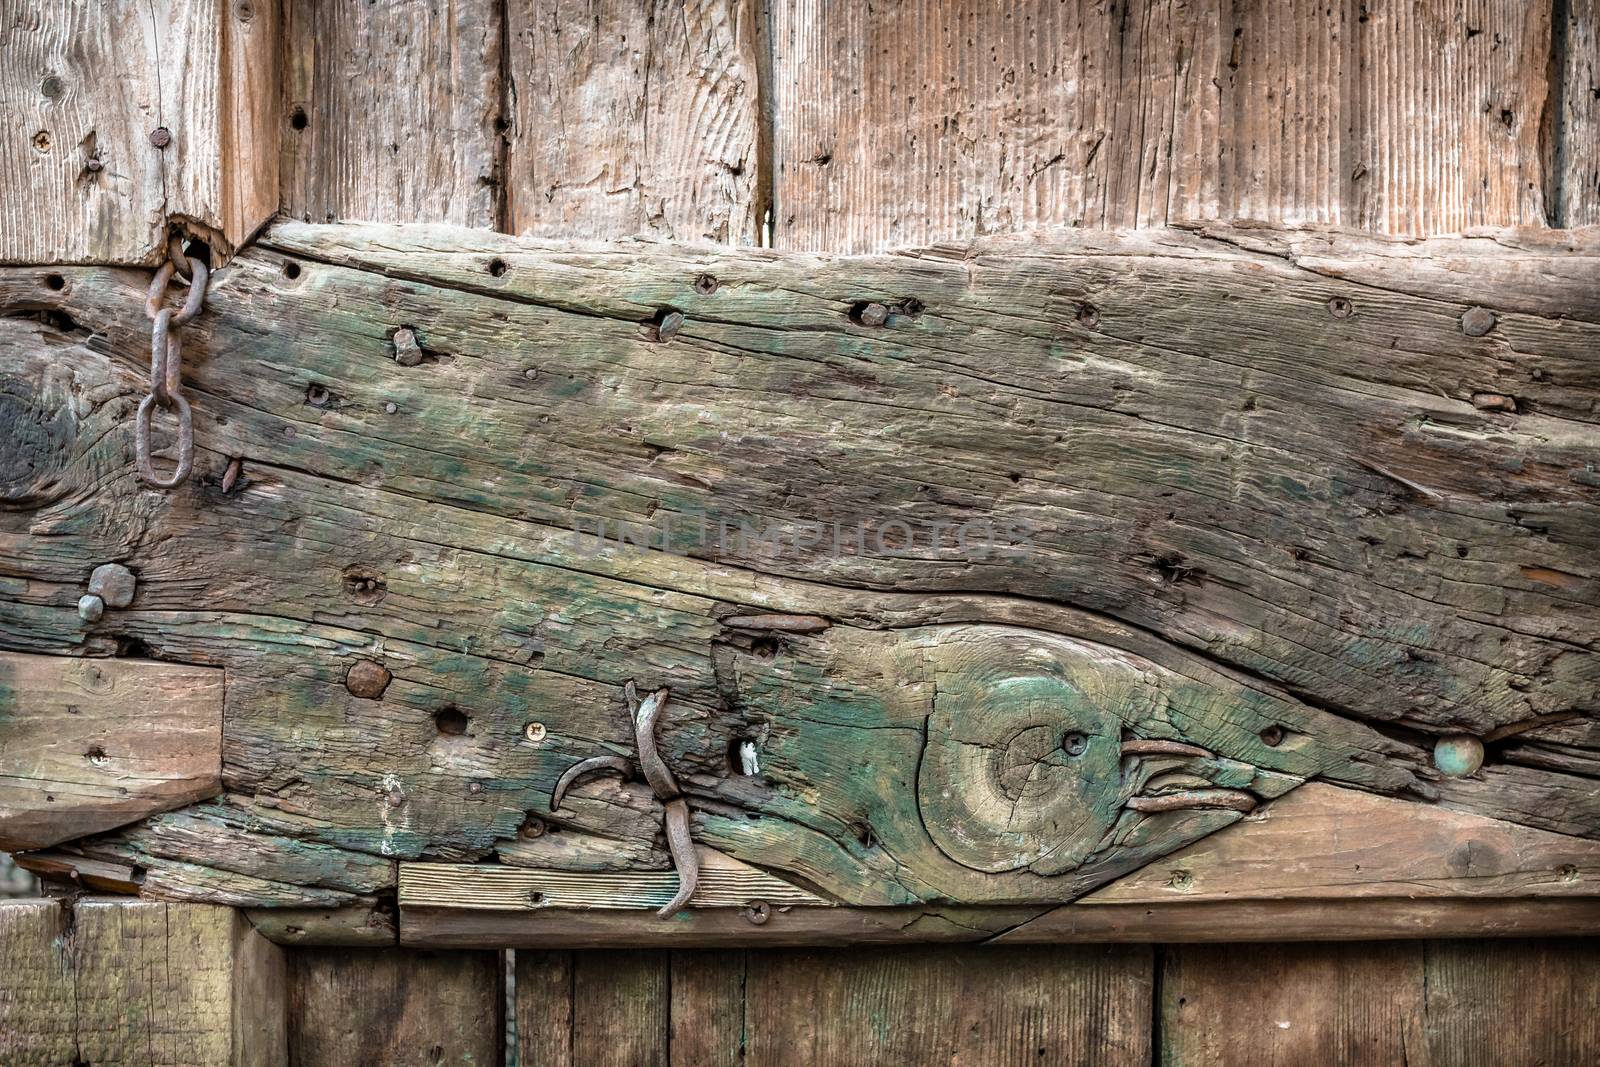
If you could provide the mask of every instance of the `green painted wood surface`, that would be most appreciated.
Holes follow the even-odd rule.
[[[1593,718],[1600,677],[1596,447],[1600,442],[1600,249],[1591,238],[1514,235],[1397,245],[1252,230],[1075,236],[855,260],[640,246],[575,248],[444,229],[282,225],[218,274],[206,311],[187,334],[185,380],[197,412],[197,476],[177,493],[143,491],[131,479],[132,417],[147,353],[141,273],[90,269],[0,274],[0,396],[13,446],[0,470],[0,647],[61,654],[141,654],[228,669],[222,801],[80,845],[88,855],[138,862],[149,892],[323,909],[389,892],[395,859],[662,867],[659,807],[644,783],[595,780],[553,814],[550,788],[581,757],[634,753],[622,683],[670,688],[662,751],[689,795],[696,839],[848,903],[1064,901],[1230,822],[1236,812],[1127,813],[1126,796],[1198,785],[1276,795],[1309,777],[1583,836],[1600,835],[1600,799],[1582,774],[1510,756],[1465,779],[1439,780],[1428,763],[1438,733],[1505,735]],[[137,567],[141,602],[85,627],[71,608],[90,569],[112,557]],[[646,527],[675,552],[588,546],[571,531],[601,521]],[[1183,740],[1216,752],[1209,761],[1111,758],[1123,737]],[[780,535],[699,543],[688,530],[700,514]],[[821,617],[828,627],[771,633],[726,621],[761,614]],[[393,676],[378,699],[347,690],[350,668],[370,660]],[[976,520],[1010,533],[981,558],[952,531]],[[1480,304],[1498,315],[1488,335],[1466,336],[1460,318]],[[413,329],[424,362],[398,365],[391,337]],[[753,741],[762,771],[736,774],[729,751]],[[686,319],[669,343],[653,325],[671,308]],[[857,322],[866,300],[892,309],[881,327]],[[852,533],[838,550],[814,537],[837,522]],[[1081,758],[1053,743],[1074,731],[1088,738]],[[233,457],[244,471],[229,493],[219,479]]]

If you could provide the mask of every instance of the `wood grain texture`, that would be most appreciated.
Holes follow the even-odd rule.
[[[1443,782],[1430,770],[1432,737],[1461,730],[1496,736],[1586,714],[1595,686],[1594,496],[1596,253],[1583,235],[1510,234],[1410,244],[1232,228],[1020,239],[893,257],[850,259],[702,249],[577,249],[460,230],[286,225],[228,267],[192,334],[202,473],[183,493],[152,499],[127,481],[127,398],[138,395],[145,337],[124,316],[143,279],[112,271],[68,270],[58,291],[21,270],[0,278],[0,303],[47,320],[5,323],[4,356],[31,463],[15,468],[0,529],[14,571],[0,604],[0,632],[8,648],[108,653],[137,640],[161,657],[228,667],[227,796],[197,834],[147,828],[80,846],[147,867],[146,891],[214,892],[237,904],[332,907],[380,891],[388,870],[341,855],[477,864],[503,849],[531,868],[610,840],[605,860],[660,870],[660,805],[641,781],[594,780],[551,812],[551,788],[578,759],[636,751],[622,683],[671,689],[658,740],[689,798],[695,840],[839,903],[899,907],[1066,902],[1238,819],[1236,809],[1142,814],[1127,801],[1200,787],[1272,799],[1311,779],[1585,837],[1600,823],[1592,780],[1570,769],[1507,763]],[[975,519],[1036,524],[1031,556],[964,556],[958,543],[911,554],[868,536],[865,550],[793,550],[807,523],[892,519],[916,528]],[[684,520],[699,512],[778,523],[782,552],[739,537],[673,554],[576,545],[570,523]],[[70,608],[86,565],[125,557],[141,569],[141,604],[86,630]],[[1214,757],[1119,758],[1123,738],[1195,744]],[[379,700],[347,689],[352,662],[380,660],[393,677]],[[410,325],[425,361],[398,365],[391,335]],[[1014,826],[996,818],[1005,790],[1032,779]],[[776,613],[813,623],[758,635],[748,618]],[[668,306],[686,318],[670,344],[648,326]],[[243,455],[244,474],[229,494],[216,481],[226,456]],[[1471,308],[1494,309],[1490,332],[1469,337],[1461,320]],[[728,754],[748,740],[761,770],[737,774]],[[852,314],[866,300],[896,307],[877,327]],[[534,861],[532,842],[569,835],[577,842]],[[207,848],[242,831],[262,846]],[[1478,407],[1484,395],[1513,398],[1516,411]],[[70,407],[70,380],[99,406]]]
[[[670,953],[670,1046],[672,1067],[747,1067],[747,953],[739,951],[699,950],[676,950]]]
[[[1555,74],[1560,112],[1556,118],[1558,133],[1554,163],[1559,192],[1553,223],[1564,228],[1600,224],[1600,6],[1593,0],[1568,0],[1559,8],[1567,14],[1564,24],[1558,27],[1561,63]]]
[[[76,1049],[76,1029],[71,949],[65,934],[67,916],[58,900],[0,900],[0,958],[6,966],[0,980],[0,1061],[19,1067],[51,1067],[72,1062]]]
[[[0,149],[0,184],[8,191],[0,210],[0,262],[152,263],[164,257],[169,219],[177,219],[210,240],[216,253],[225,257],[277,209],[276,128],[272,113],[277,97],[274,5],[213,0],[163,0],[154,4],[120,0],[106,4],[6,4],[0,15],[0,97],[10,121]],[[164,149],[151,144],[150,133],[165,126],[172,140]]]
[[[1589,942],[1443,942],[1390,944],[1173,947],[1166,953],[1161,986],[1162,1063],[1175,1067],[1333,1062],[1355,1066],[1426,1062],[1472,1067],[1516,1063],[1592,1063],[1600,1053],[1600,1030],[1591,1007],[1600,991],[1600,972]],[[1515,1027],[1502,1024],[1506,1016],[1521,1020]]]
[[[1081,898],[1083,904],[1261,899],[1600,896],[1600,843],[1374,796],[1310,782],[1233,825]]]
[[[1140,947],[997,949],[979,954],[957,949],[890,949],[750,954],[746,980],[746,1063],[751,1067],[836,1064],[982,1063],[995,1065],[1060,1064],[1144,1065],[1150,1063],[1152,972],[1150,949]]]
[[[526,948],[515,952],[515,1027],[519,1063],[544,1067],[573,1067],[574,1017],[573,976],[574,952]]]
[[[817,251],[862,252],[1048,226],[1117,227],[1215,219],[1260,219],[1288,225],[1345,225],[1386,233],[1446,234],[1479,225],[1542,224],[1545,220],[1543,124],[1553,43],[1548,9],[1516,3],[1218,4],[1141,0],[1127,6],[1030,0],[883,5],[811,0],[774,6],[775,245]]]
[[[554,237],[605,239],[645,234],[688,242],[757,244],[763,224],[758,162],[757,13],[753,0],[694,0],[686,3],[622,0],[515,0],[508,8],[511,121],[506,179],[508,232]]]
[[[170,1064],[240,1067],[284,1067],[287,1063],[285,1043],[285,965],[282,951],[253,932],[240,915],[224,907],[90,898],[75,902],[69,916],[58,901],[0,902],[0,944],[7,971],[0,983],[0,1057],[15,1067],[54,1067],[82,1062],[117,1067],[153,1067]]]
[[[491,1065],[499,1062],[502,1025],[500,956],[493,952],[436,952],[305,948],[290,954],[290,1027],[287,1043],[290,1061],[300,1067],[340,1067],[360,1063],[426,1067],[449,1065]]]
[[[282,113],[282,209],[288,215],[314,222],[355,219],[494,227],[498,222],[500,137],[495,125],[501,106],[499,5],[463,0],[424,4],[355,4],[332,0],[283,0],[286,60]]]
[[[12,850],[41,848],[132,822],[149,815],[193,803],[221,791],[223,672],[215,669],[129,660],[89,660],[0,652],[0,848]]]

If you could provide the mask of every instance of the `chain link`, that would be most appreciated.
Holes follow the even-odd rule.
[[[193,463],[193,429],[191,408],[181,390],[182,328],[196,317],[204,303],[209,270],[203,261],[184,254],[181,239],[174,235],[169,244],[169,259],[157,270],[147,294],[145,310],[152,322],[151,347],[150,390],[138,407],[135,429],[136,461],[139,477],[154,488],[174,489],[188,479]],[[176,468],[166,479],[156,475],[151,458],[151,425],[156,406],[175,412],[178,424]],[[168,290],[175,276],[183,279],[188,288],[187,298],[178,310],[165,306]]]

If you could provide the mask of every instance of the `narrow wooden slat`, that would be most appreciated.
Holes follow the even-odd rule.
[[[572,1063],[589,1067],[668,1067],[668,1047],[664,1038],[669,1030],[670,996],[669,955],[666,951],[642,952],[595,951],[575,955],[572,990],[573,1012]]]
[[[529,1067],[575,1067],[572,1056],[574,1016],[573,985],[574,953],[566,951],[543,951],[535,949],[520,949],[515,954],[515,1024],[520,1062]]]
[[[746,979],[747,953],[736,950],[674,950],[670,957],[670,1046],[672,1067],[745,1067]]]
[[[51,1067],[72,1062],[75,1052],[76,1031],[71,950],[66,937],[66,916],[59,901],[52,900],[0,900],[0,1016],[0,1062],[19,1067]]]
[[[54,262],[149,263],[165,255],[167,217],[180,215],[209,236],[216,251],[224,255],[241,244],[277,207],[276,15],[272,4],[223,0],[164,0],[154,5],[133,0],[86,4],[59,2],[8,7],[0,28],[0,101],[8,117],[6,137],[0,143],[0,262]],[[150,138],[159,126],[169,131],[171,143],[159,148]]]
[[[220,791],[224,672],[218,669],[119,659],[87,659],[0,652],[0,848],[12,850],[40,848],[117,826],[211,796]]]
[[[1555,221],[1561,226],[1572,227],[1600,224],[1600,4],[1593,0],[1568,0],[1557,8],[1566,10],[1565,25],[1560,27],[1562,68],[1556,72],[1562,113],[1557,117],[1559,136],[1554,164],[1560,192]]]
[[[689,4],[652,0],[515,0],[508,8],[509,71],[512,83],[506,194],[509,232],[555,237],[605,239],[643,234],[685,241],[757,243],[762,223],[757,161],[757,5],[751,0],[713,0]]]
[[[499,136],[501,29],[498,4],[459,0],[423,5],[349,3],[338,0],[283,0],[285,55],[282,174],[283,210],[293,217],[319,222],[357,218],[398,222],[450,223],[485,228],[497,225]]]
[[[801,1064],[868,1064],[979,1063],[1001,1067],[1017,1065],[1145,1065],[1150,1063],[1152,960],[1149,948],[1114,948],[1005,950],[887,949],[848,952],[752,953],[746,987],[747,1067],[784,1067]]]
[[[1173,903],[1249,899],[1348,899],[1355,898],[1600,896],[1600,842],[1518,827],[1494,820],[1374,796],[1319,783],[1309,783],[1237,823],[1081,898],[1081,904]],[[1321,842],[1318,848],[1305,848],[1307,841]]]
[[[502,1030],[500,956],[493,952],[408,952],[393,950],[302,949],[291,954],[289,1057],[299,1067],[340,1067],[360,1063],[437,1067],[442,1064],[497,1064]]]

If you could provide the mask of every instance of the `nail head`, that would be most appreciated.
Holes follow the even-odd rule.
[[[1484,746],[1480,739],[1471,735],[1459,734],[1442,737],[1436,742],[1434,750],[1434,764],[1440,773],[1448,777],[1464,777],[1475,773],[1481,768],[1484,758]]]
[[[164,149],[170,145],[172,138],[171,131],[167,128],[163,126],[156,128],[150,132],[149,137],[150,143],[159,149]]]

